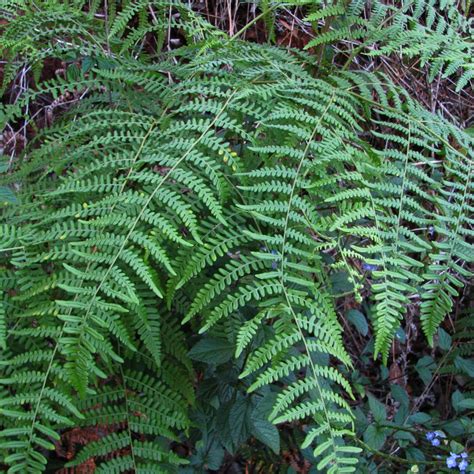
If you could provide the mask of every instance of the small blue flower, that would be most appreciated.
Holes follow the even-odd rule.
[[[429,441],[431,441],[436,438],[436,433],[434,432],[427,432],[426,435],[426,439]]]
[[[371,271],[375,271],[379,268],[375,265],[365,263],[364,262],[362,266],[363,270],[371,272]]]
[[[453,468],[457,467],[457,459],[459,456],[454,453],[451,452],[449,457],[446,459],[446,463],[448,468]]]
[[[271,264],[272,268],[274,270],[278,268],[278,260],[273,260]],[[273,249],[270,253],[274,255],[278,255],[278,253],[277,251]]]
[[[459,463],[458,467],[461,472],[464,472],[469,466],[468,461],[464,459]]]
[[[468,458],[468,454],[466,452],[462,452],[460,455],[462,459],[466,459]]]
[[[438,447],[439,445],[440,447],[440,443],[441,443],[439,439],[438,438],[434,438],[431,442],[432,446]]]

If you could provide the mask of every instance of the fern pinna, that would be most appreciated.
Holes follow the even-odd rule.
[[[17,202],[4,206],[1,231],[3,276],[0,334],[2,382],[0,456],[11,472],[43,472],[63,432],[72,426],[109,426],[103,437],[85,446],[69,464],[73,467],[92,460],[99,472],[176,472],[185,461],[172,451],[171,441],[183,441],[190,426],[189,407],[193,404],[195,379],[188,344],[189,333],[227,332],[229,323],[236,327],[236,337],[228,339],[243,367],[240,377],[249,392],[277,394],[270,420],[277,424],[305,420],[305,447],[312,446],[318,472],[355,472],[359,450],[353,438],[352,389],[345,375],[353,365],[345,347],[332,276],[343,267],[356,300],[365,284],[370,283],[376,353],[386,360],[392,340],[409,305],[419,310],[422,328],[430,342],[469,272],[472,198],[472,138],[422,108],[382,75],[357,72],[328,74],[324,79],[314,77],[307,54],[226,39],[218,32],[163,57],[158,64],[133,54],[136,40],[154,28],[140,23],[124,47],[121,41],[128,19],[141,12],[146,2],[131,2],[109,30],[109,50],[79,51],[68,43],[82,67],[71,80],[54,79],[3,108],[3,121],[13,121],[41,94],[57,97],[69,90],[80,91],[82,98],[41,131],[1,181],[16,191]],[[84,25],[94,29],[95,19],[84,12]],[[363,264],[371,266],[370,282],[361,270]]]

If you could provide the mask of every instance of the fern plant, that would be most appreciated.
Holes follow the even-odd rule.
[[[337,308],[340,295],[333,278],[343,270],[349,291],[359,302],[366,282],[361,265],[370,265],[375,354],[386,362],[393,338],[410,304],[419,310],[421,326],[430,343],[469,272],[466,266],[472,258],[472,138],[440,117],[426,111],[386,77],[376,73],[333,71],[325,77],[314,77],[311,54],[252,44],[221,35],[180,3],[127,2],[98,21],[98,5],[69,7],[48,1],[39,17],[34,9],[18,17],[14,8],[5,9],[10,22],[5,31],[12,68],[4,87],[14,75],[15,64],[40,64],[52,53],[63,59],[63,50],[43,48],[48,33],[54,45],[66,44],[76,68],[74,76],[43,82],[1,110],[5,126],[24,116],[39,97],[57,98],[69,90],[80,91],[81,99],[55,116],[54,122],[37,133],[1,182],[16,192],[17,204],[4,205],[0,238],[3,269],[0,335],[2,382],[0,456],[11,472],[42,472],[48,467],[47,453],[71,426],[107,428],[104,436],[84,447],[70,463],[71,468],[93,460],[99,472],[175,472],[186,461],[173,452],[171,442],[182,442],[190,425],[188,407],[193,404],[195,377],[189,352],[189,335],[228,330],[229,321],[236,325],[235,357],[243,361],[242,381],[251,393],[271,386],[278,394],[271,416],[273,423],[306,422],[304,448],[311,446],[318,472],[355,472],[360,448],[354,444],[353,390],[343,374],[352,368]],[[190,20],[188,44],[175,52],[147,54],[136,45],[153,31],[161,35],[171,7]],[[75,24],[101,48],[68,42],[75,29],[52,28],[25,42],[28,24],[48,26],[56,20],[48,11]]]
[[[429,81],[434,81],[436,77],[451,78],[456,82],[455,92],[472,87],[473,73],[473,37],[472,27],[469,21],[470,3],[460,4],[454,1],[407,0],[390,4],[379,1],[369,3],[358,0],[347,2],[314,2],[310,0],[295,0],[280,4],[276,1],[273,7],[284,9],[290,7],[305,9],[305,21],[311,25],[314,32],[313,38],[308,41],[305,48],[319,51],[319,59],[325,47],[336,53],[343,53],[346,57],[344,67],[348,68],[357,57],[360,61],[364,56],[389,58],[393,56],[403,63],[408,58],[427,68]],[[261,2],[262,10],[268,9],[265,2]]]

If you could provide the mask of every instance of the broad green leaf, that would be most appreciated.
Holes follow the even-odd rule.
[[[275,454],[279,454],[280,448],[280,437],[279,432],[276,426],[270,422],[266,420],[261,419],[257,419],[252,421],[251,428],[251,433],[260,441],[271,449]]]
[[[438,329],[438,342],[439,346],[442,350],[446,351],[450,349],[452,343],[452,339],[450,335],[443,329],[441,327],[439,328]]]
[[[458,409],[465,410],[474,410],[474,398],[466,398],[464,399],[459,401],[459,402],[457,405]]]
[[[190,350],[188,354],[191,359],[210,364],[215,364],[217,365],[222,364],[230,360],[233,356],[234,349],[231,343],[225,338],[218,338],[205,336]]]
[[[386,440],[386,434],[385,430],[374,425],[369,425],[363,435],[364,441],[367,444],[372,448],[378,450],[382,447]]]
[[[231,431],[231,437],[236,447],[246,440],[249,434],[250,423],[251,403],[250,397],[239,397],[232,405],[229,412],[229,424]]]
[[[466,359],[459,356],[458,355],[455,359],[455,366],[471,377],[474,377],[474,359]]]
[[[424,424],[429,422],[432,418],[430,415],[422,412],[419,412],[414,414],[409,417],[409,422],[416,424]]]
[[[357,329],[359,333],[365,336],[368,334],[369,327],[366,318],[364,314],[357,310],[349,310],[347,314],[347,320]]]
[[[14,193],[9,187],[5,186],[0,186],[0,203],[17,204],[20,202]]]
[[[377,423],[381,423],[385,421],[387,417],[385,405],[383,404],[373,396],[368,394],[368,398],[370,410],[374,418]]]
[[[391,392],[395,400],[399,402],[402,406],[408,407],[409,403],[409,398],[407,393],[405,389],[398,384],[397,385],[396,383],[391,385]]]

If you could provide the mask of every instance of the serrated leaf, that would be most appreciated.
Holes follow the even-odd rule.
[[[252,422],[251,427],[251,432],[253,436],[271,449],[275,454],[279,454],[280,448],[280,436],[277,427],[268,421],[263,419],[257,419]]]
[[[224,450],[220,444],[215,441],[211,446],[207,452],[206,457],[206,462],[208,469],[213,470],[218,470],[221,466],[224,459],[225,454]]]
[[[251,398],[239,397],[232,405],[229,412],[229,424],[231,432],[231,436],[235,446],[238,446],[247,439],[250,431],[249,422],[249,417],[251,406]]]
[[[382,447],[385,442],[386,438],[386,434],[384,430],[374,425],[369,425],[363,435],[364,441],[367,444],[373,449],[378,450]]]
[[[383,404],[373,396],[372,395],[368,395],[369,404],[370,410],[374,418],[377,423],[381,423],[385,421],[387,417],[385,405]]]

